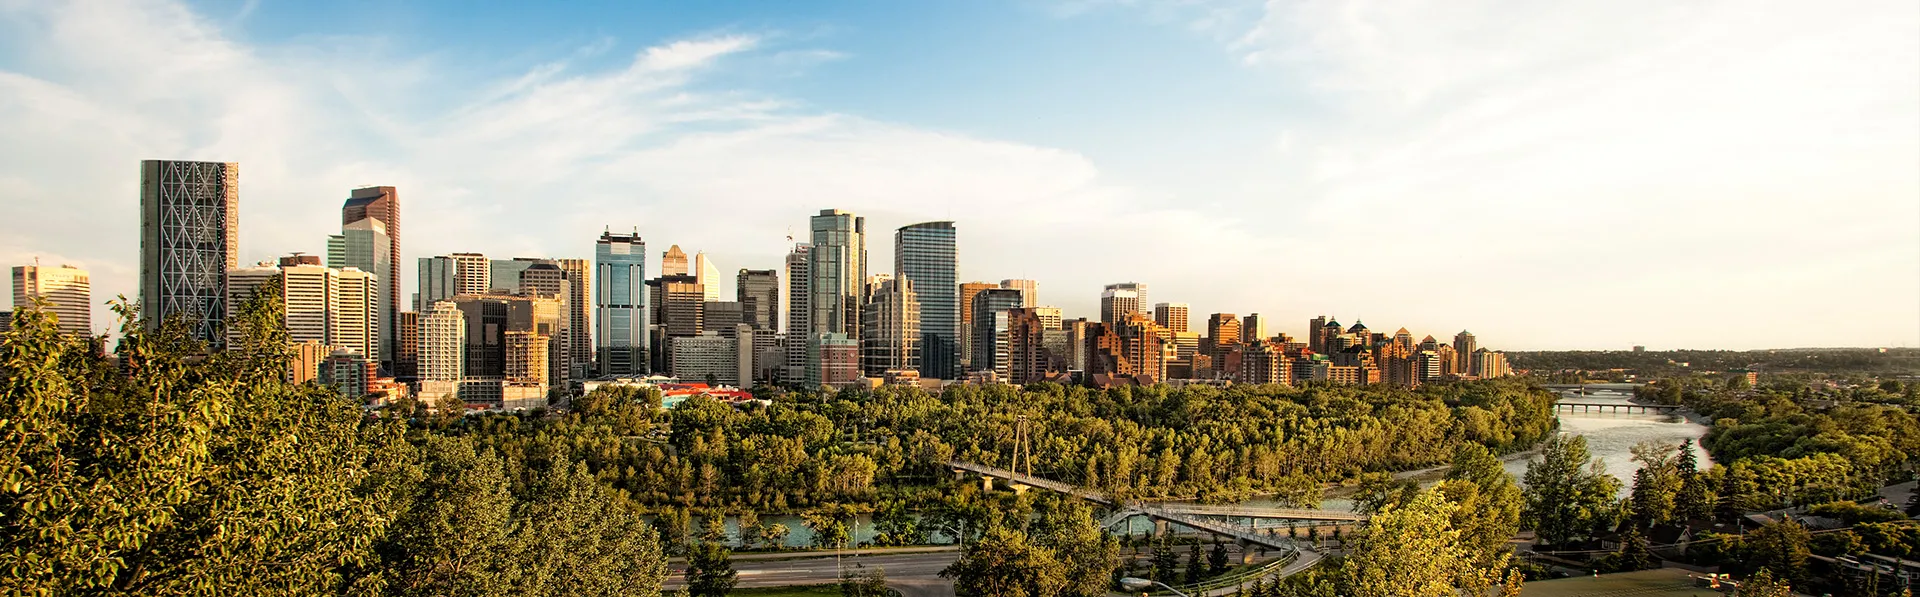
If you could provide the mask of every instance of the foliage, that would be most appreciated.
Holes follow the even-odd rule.
[[[847,569],[843,572],[839,585],[842,597],[888,597],[887,579],[884,569],[877,568],[869,570],[863,565],[857,564],[852,568]]]
[[[1525,506],[1522,520],[1549,544],[1561,544],[1579,536],[1592,536],[1612,527],[1620,515],[1614,499],[1620,481],[1606,474],[1604,462],[1590,456],[1585,437],[1562,435],[1549,438],[1542,446],[1540,459],[1530,463],[1524,477]]]
[[[1770,570],[1762,568],[1741,584],[1739,593],[1743,597],[1793,597],[1794,594],[1789,585],[1787,578],[1779,578]]]
[[[1907,516],[1898,511],[1862,505],[1852,501],[1837,501],[1814,506],[1809,510],[1811,514],[1840,520],[1848,526],[1864,523],[1900,521],[1908,520]]]
[[[1058,594],[1067,582],[1065,569],[1052,550],[1034,543],[1023,533],[1002,527],[989,531],[965,549],[958,560],[940,573],[943,578],[953,579],[957,595],[969,597],[1044,597]]]
[[[715,542],[704,541],[693,546],[688,555],[685,576],[688,594],[692,597],[724,597],[733,590],[738,580],[738,573],[732,567],[730,552],[722,545]]]
[[[1768,570],[1786,582],[1804,578],[1806,561],[1810,553],[1811,536],[1805,528],[1791,521],[1785,521],[1768,524],[1746,535],[1738,569],[1750,571]]]
[[[228,314],[235,337],[228,350],[211,353],[189,338],[181,321],[141,322],[124,300],[114,306],[122,318],[120,343],[111,358],[93,351],[91,340],[62,337],[38,308],[16,310],[13,328],[0,336],[0,436],[13,449],[0,453],[0,544],[0,590],[9,594],[481,595],[656,594],[665,563],[640,518],[581,467],[548,467],[509,476],[521,463],[465,438],[407,434],[395,419],[363,417],[360,405],[327,387],[286,383],[287,341],[272,283]]]
[[[1348,544],[1340,570],[1341,594],[1353,597],[1452,597],[1462,591],[1483,593],[1499,588],[1500,594],[1517,593],[1519,585],[1517,573],[1508,569],[1505,557],[1489,566],[1476,562],[1481,546],[1466,541],[1452,523],[1460,508],[1446,499],[1441,489],[1435,488],[1421,492],[1404,504],[1386,507],[1373,515],[1365,529],[1355,532]],[[1451,481],[1445,484],[1469,482]]]

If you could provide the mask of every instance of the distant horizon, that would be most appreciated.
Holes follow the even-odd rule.
[[[1146,282],[1151,302],[1188,302],[1197,322],[1212,312],[1265,315],[1270,331],[1300,336],[1316,314],[1445,339],[1466,328],[1487,348],[1523,352],[1713,345],[1740,352],[1790,346],[1920,347],[1920,37],[1920,4],[1875,0],[1843,6],[1661,3],[1373,7],[1226,0],[1168,5],[1103,0],[931,2],[908,11],[887,3],[474,7],[438,0],[317,6],[244,0],[105,0],[0,6],[0,203],[0,262],[72,263],[94,273],[93,329],[112,325],[107,298],[137,295],[139,159],[230,161],[240,164],[240,265],[298,252],[322,256],[351,188],[396,186],[403,212],[402,299],[416,291],[416,259],[450,253],[588,259],[600,230],[638,228],[654,265],[668,245],[706,254],[722,272],[725,299],[738,269],[776,269],[818,209],[840,208],[868,218],[870,274],[892,271],[892,230],[915,222],[953,220],[959,232],[959,280],[1037,279],[1039,303],[1093,319],[1103,284]]]

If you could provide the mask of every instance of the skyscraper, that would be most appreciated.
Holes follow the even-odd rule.
[[[809,252],[810,330],[805,337],[811,340],[828,333],[839,334],[856,345],[861,337],[860,324],[867,274],[864,218],[838,209],[826,209],[810,219],[811,247]],[[808,379],[824,379],[814,371],[819,367],[818,361],[808,363]]]
[[[605,232],[597,242],[594,278],[599,282],[592,288],[595,297],[594,338],[598,374],[604,376],[626,376],[643,375],[648,371],[649,325],[646,289],[646,244],[637,233],[625,235]]]
[[[519,293],[540,298],[550,298],[558,301],[561,312],[560,320],[556,329],[546,333],[549,344],[545,351],[545,361],[550,369],[545,378],[550,386],[564,383],[571,374],[573,335],[578,332],[573,327],[572,306],[569,302],[572,296],[566,273],[556,261],[548,259],[537,259],[520,272],[517,287]]]
[[[973,308],[975,297],[980,293],[998,286],[992,283],[975,281],[958,284],[958,299],[960,316],[959,321],[961,352],[961,364],[971,372],[974,355],[972,346],[975,320]]]
[[[1113,323],[1123,321],[1126,313],[1137,313],[1146,314],[1143,310],[1146,304],[1146,284],[1127,282],[1107,285],[1103,290],[1100,306],[1102,323]]]
[[[1252,313],[1242,319],[1241,340],[1248,343],[1263,341],[1269,338],[1264,319],[1257,313]]]
[[[403,281],[401,274],[403,261],[401,233],[400,204],[395,186],[377,186],[353,189],[342,207],[343,233],[350,235],[357,223],[371,220],[379,223],[387,244],[383,252],[386,260],[366,265],[347,263],[375,275],[382,297],[377,308],[383,359],[383,369],[391,373],[395,355],[399,354],[397,327],[400,311],[404,309],[401,301]]]
[[[223,340],[223,327],[228,310],[225,273],[238,264],[238,163],[145,160],[141,164],[141,268],[140,305],[145,325],[156,326],[168,317],[181,316],[190,324],[193,338],[216,344]]]
[[[867,274],[864,218],[836,209],[826,209],[810,219],[811,239],[810,262],[812,331],[841,333],[853,338],[859,338],[859,321]]]
[[[370,362],[379,356],[377,314],[379,295],[375,275],[355,268],[333,268],[309,264],[281,266],[264,263],[259,265],[228,270],[228,304],[239,305],[250,299],[258,287],[278,277],[284,325],[291,343],[315,342],[335,348],[346,348]],[[228,340],[237,340],[243,329],[227,329]]]
[[[992,370],[1006,375],[1008,363],[1006,357],[1008,348],[1004,332],[1010,329],[1011,321],[1004,315],[1007,310],[1022,307],[1020,290],[1001,288],[989,288],[974,295],[972,308],[973,322],[973,360],[970,367],[974,371]]]
[[[37,298],[47,301],[46,310],[56,316],[62,334],[91,335],[91,301],[90,276],[87,271],[66,265],[56,267],[35,265],[12,267],[13,301],[16,309],[27,307]]]
[[[568,301],[567,305],[569,322],[568,379],[584,379],[592,376],[594,348],[591,324],[591,308],[592,286],[589,261],[583,259],[557,259],[568,287]]]
[[[1000,287],[1020,290],[1022,294],[1022,305],[1029,307],[1041,304],[1037,301],[1037,292],[1038,282],[1030,279],[1005,279],[1000,282]]]
[[[690,274],[687,256],[676,243],[663,253],[660,276],[686,275]]]
[[[1003,368],[1007,381],[1016,384],[1025,384],[1039,382],[1064,369],[1065,355],[1046,346],[1048,333],[1058,331],[1046,321],[1050,317],[1057,317],[1057,311],[1051,315],[1044,313],[1047,308],[1035,307],[1011,308],[997,315],[1006,319],[1006,362]]]
[[[736,300],[742,307],[742,323],[747,324],[757,331],[766,332],[769,336],[779,329],[779,279],[777,270],[760,270],[742,269],[737,272],[736,287]]]
[[[785,262],[788,278],[788,297],[785,369],[782,380],[792,383],[803,383],[807,378],[807,363],[809,359],[809,342],[811,326],[810,254],[811,244],[799,243],[787,256]]]
[[[1322,329],[1327,321],[1327,316],[1321,315],[1309,320],[1309,326],[1306,335],[1310,350],[1316,353],[1323,352],[1323,346],[1321,345],[1322,333]]]
[[[921,364],[922,316],[920,302],[910,280],[885,278],[872,285],[863,310],[862,336],[863,368],[868,377],[881,377],[890,371],[920,370]]]
[[[1157,324],[1168,329],[1173,332],[1189,332],[1189,305],[1185,303],[1160,303],[1154,306],[1154,319]]]
[[[414,309],[423,313],[431,308],[434,303],[450,299],[459,294],[458,264],[452,257],[446,256],[418,258],[417,269],[418,282],[414,299]]]
[[[1475,353],[1477,348],[1475,336],[1466,330],[1462,330],[1453,338],[1453,352],[1456,360],[1454,371],[1463,374],[1469,374],[1478,375],[1474,368],[1479,364]]]
[[[397,269],[389,252],[393,245],[382,221],[376,218],[365,217],[344,225],[341,234],[329,236],[327,267],[336,268],[355,268],[374,276],[377,298],[375,311],[378,351],[360,353],[370,362],[376,363],[382,374],[391,375],[393,371],[393,359],[397,351],[397,339],[393,333],[399,312],[390,301],[398,296],[396,292],[389,292],[399,280],[390,277]]]
[[[961,303],[957,281],[957,232],[951,220],[913,224],[897,229],[895,237],[895,277],[909,282],[920,301],[920,343],[921,373],[924,378],[957,379],[962,377]]]
[[[1217,353],[1220,348],[1241,343],[1242,326],[1236,315],[1229,313],[1215,313],[1209,317],[1206,343],[1211,348],[1210,352]]]
[[[448,256],[455,264],[455,295],[468,294],[472,295],[485,294],[492,288],[491,271],[491,263],[484,255],[476,253],[454,253]]]
[[[695,256],[695,269],[696,281],[701,284],[704,292],[703,301],[719,301],[719,275],[717,269],[704,252],[700,251]]]
[[[418,376],[423,400],[434,403],[443,398],[451,398],[457,394],[458,382],[464,377],[466,320],[458,306],[450,301],[440,301],[429,305],[419,318]]]

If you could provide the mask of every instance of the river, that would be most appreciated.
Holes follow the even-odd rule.
[[[1632,460],[1631,447],[1645,441],[1676,443],[1691,439],[1701,470],[1707,468],[1712,460],[1698,444],[1709,428],[1676,415],[1641,415],[1586,413],[1573,412],[1559,414],[1560,431],[1586,437],[1591,453],[1604,462],[1608,473],[1622,481],[1621,497],[1630,491],[1633,476],[1640,466]],[[812,535],[797,515],[770,515],[761,517],[763,524],[782,523],[791,531],[784,543],[789,547],[803,547],[810,544]],[[1598,404],[1631,404],[1629,393],[1600,391],[1586,395],[1562,394],[1562,400]],[[875,529],[869,516],[861,514],[854,529],[857,542],[873,540]],[[1336,490],[1322,502],[1321,509],[1349,511],[1353,503]],[[1518,480],[1523,477],[1528,464],[1538,456],[1524,458],[1508,458],[1504,468]],[[1140,516],[1115,531],[1149,532],[1152,524]],[[1445,474],[1438,471],[1414,477],[1426,485],[1436,482]],[[1282,507],[1271,499],[1256,498],[1243,503],[1253,506]],[[729,516],[726,521],[729,539],[738,539],[737,519]],[[697,533],[705,520],[697,517],[692,527]]]

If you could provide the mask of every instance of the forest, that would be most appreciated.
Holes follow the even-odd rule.
[[[1539,374],[1561,371],[1601,371],[1620,369],[1639,375],[1643,379],[1688,375],[1697,371],[1723,372],[1731,369],[1757,368],[1772,372],[1816,372],[1841,375],[1850,374],[1913,373],[1920,370],[1920,348],[1836,348],[1813,348],[1809,349],[1777,349],[1744,351],[1704,350],[1634,351],[1624,350],[1507,352],[1511,365],[1518,370],[1529,370]]]

